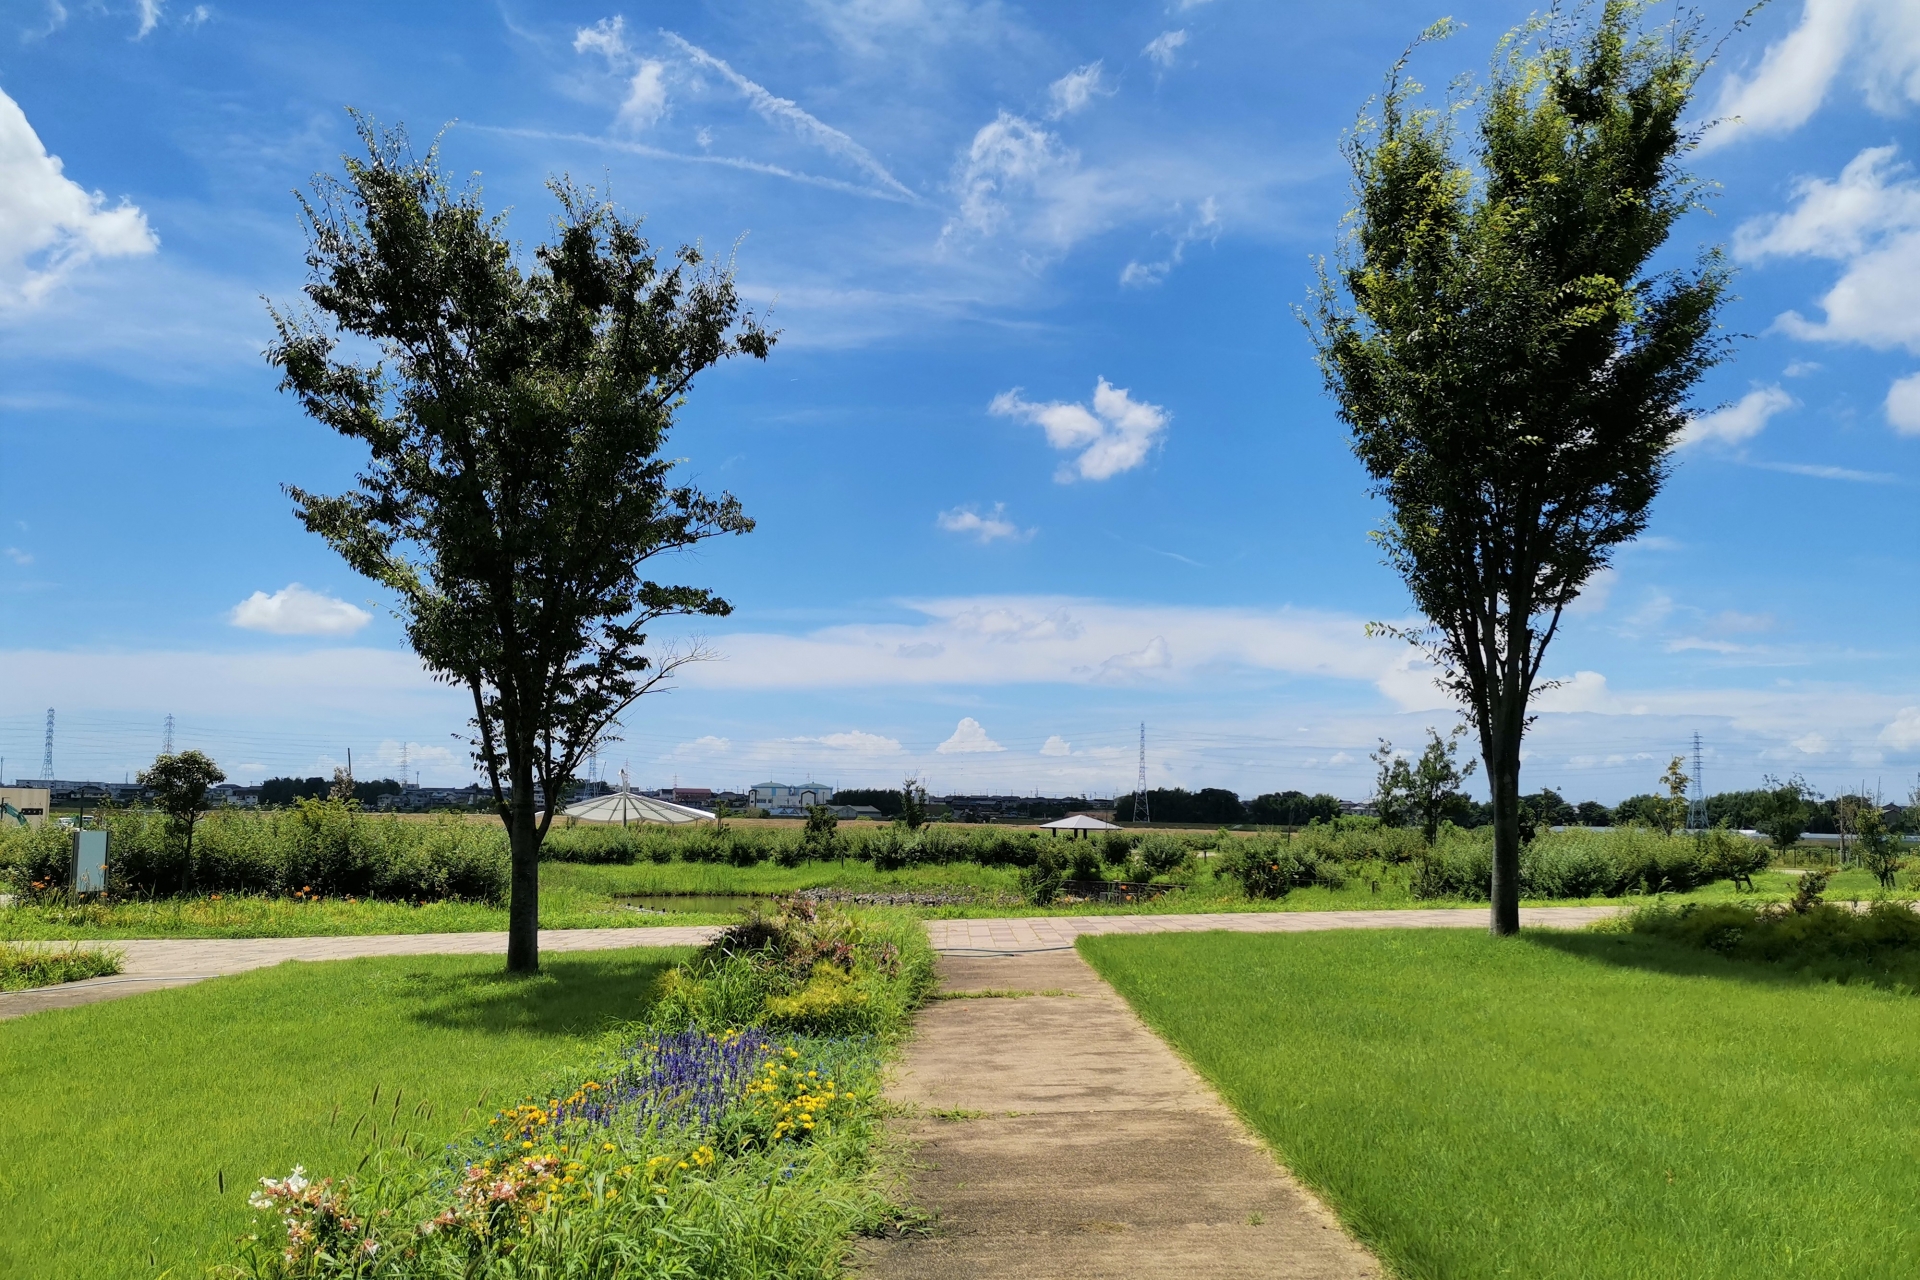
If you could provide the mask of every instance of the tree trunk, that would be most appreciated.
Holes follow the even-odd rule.
[[[538,915],[538,876],[539,832],[535,817],[534,793],[530,769],[526,780],[515,778],[510,803],[509,835],[511,856],[511,869],[507,967],[508,972],[531,973],[539,970]]]
[[[1490,901],[1490,932],[1496,936],[1511,936],[1519,932],[1520,849],[1519,726],[1504,725],[1497,717],[1486,757],[1493,812],[1494,839]]]

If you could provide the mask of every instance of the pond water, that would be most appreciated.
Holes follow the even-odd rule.
[[[615,896],[619,903],[645,911],[672,913],[695,913],[711,915],[730,915],[743,914],[754,903],[766,903],[770,900],[760,895],[733,894],[632,894]]]

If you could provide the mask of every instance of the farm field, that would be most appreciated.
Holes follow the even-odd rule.
[[[1848,1278],[1910,1275],[1920,1220],[1907,1186],[1920,1143],[1920,1004],[1908,992],[1820,982],[1634,934],[1534,932],[1503,941],[1462,930],[1292,935],[1198,935],[1083,939],[1080,951],[1392,1268],[1403,1277],[1711,1278],[1784,1274]]]
[[[1028,905],[1022,901],[1017,869],[960,863],[876,871],[870,863],[853,861],[786,868],[769,863],[740,867],[711,863],[600,865],[548,862],[541,866],[543,928],[589,928],[722,923],[733,916],[724,904],[700,903],[697,898],[788,894],[809,889],[832,889],[854,894],[966,895],[974,901],[908,908],[928,918],[952,918],[1234,911],[1385,909],[1477,904],[1464,900],[1415,898],[1409,889],[1407,867],[1381,866],[1353,875],[1344,887],[1305,886],[1278,900],[1252,899],[1203,868],[1189,885],[1144,902]],[[26,904],[0,908],[0,940],[118,939],[148,937],[287,937],[506,930],[506,908],[477,902],[404,903],[330,898],[317,901],[248,895],[199,895],[74,908]],[[1739,894],[1725,880],[1662,898],[1667,902],[1722,901],[1751,896],[1781,900],[1792,895],[1794,877],[1780,871],[1756,874],[1754,895]],[[1871,875],[1851,869],[1836,875],[1826,894],[1831,901],[1870,900],[1879,894]],[[1632,897],[1527,899],[1529,905],[1634,905],[1649,899]],[[694,910],[680,910],[672,899],[681,895]],[[642,908],[634,899],[664,899]]]
[[[314,1170],[351,1171],[364,1152],[407,1136],[429,1151],[472,1122],[483,1098],[494,1107],[513,1089],[580,1055],[612,1020],[639,1017],[659,975],[686,951],[652,948],[548,957],[538,977],[506,977],[496,957],[421,957],[288,965],[125,1000],[0,1023],[0,1077],[8,1080],[8,1105],[0,1119],[0,1274],[12,1280],[110,1280],[117,1277],[200,1277],[251,1224],[247,1196],[262,1176],[284,1177],[296,1161]]]

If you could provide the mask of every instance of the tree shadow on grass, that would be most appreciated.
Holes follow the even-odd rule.
[[[1637,934],[1542,930],[1525,932],[1520,937],[1527,943],[1593,962],[1682,977],[1701,977],[1738,981],[1785,990],[1817,988],[1828,985],[1865,985],[1912,995],[1920,984],[1913,971],[1890,971],[1862,962],[1827,956],[1804,966],[1768,961],[1738,959],[1660,938]]]
[[[543,956],[541,973],[533,975],[508,974],[502,968],[481,972],[419,972],[406,975],[408,991],[417,1004],[410,1017],[424,1025],[470,1032],[575,1036],[590,1033],[608,1024],[641,1018],[651,1004],[660,978],[681,956],[680,949],[650,948],[644,951],[560,954]]]

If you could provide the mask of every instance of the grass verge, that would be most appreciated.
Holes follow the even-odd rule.
[[[506,977],[497,957],[417,957],[287,965],[123,1000],[0,1022],[0,1078],[7,1082],[7,1104],[0,1117],[0,1273],[11,1280],[108,1280],[119,1277],[201,1277],[252,1223],[247,1196],[260,1177],[282,1175],[294,1163],[350,1171],[368,1152],[402,1139],[433,1145],[449,1141],[509,1093],[589,1051],[610,1020],[640,1016],[660,975],[686,951],[649,949],[549,956],[536,977]]]
[[[1710,1279],[1782,1274],[1849,1278],[1911,1275],[1920,1218],[1906,1189],[1920,1141],[1920,1000],[1868,986],[1842,986],[1637,934],[1536,932],[1511,941],[1458,931],[1411,931],[1083,938],[1080,950],[1399,1275]]]
[[[123,956],[117,950],[73,947],[57,949],[0,942],[0,992],[47,986],[117,974],[122,970]]]

